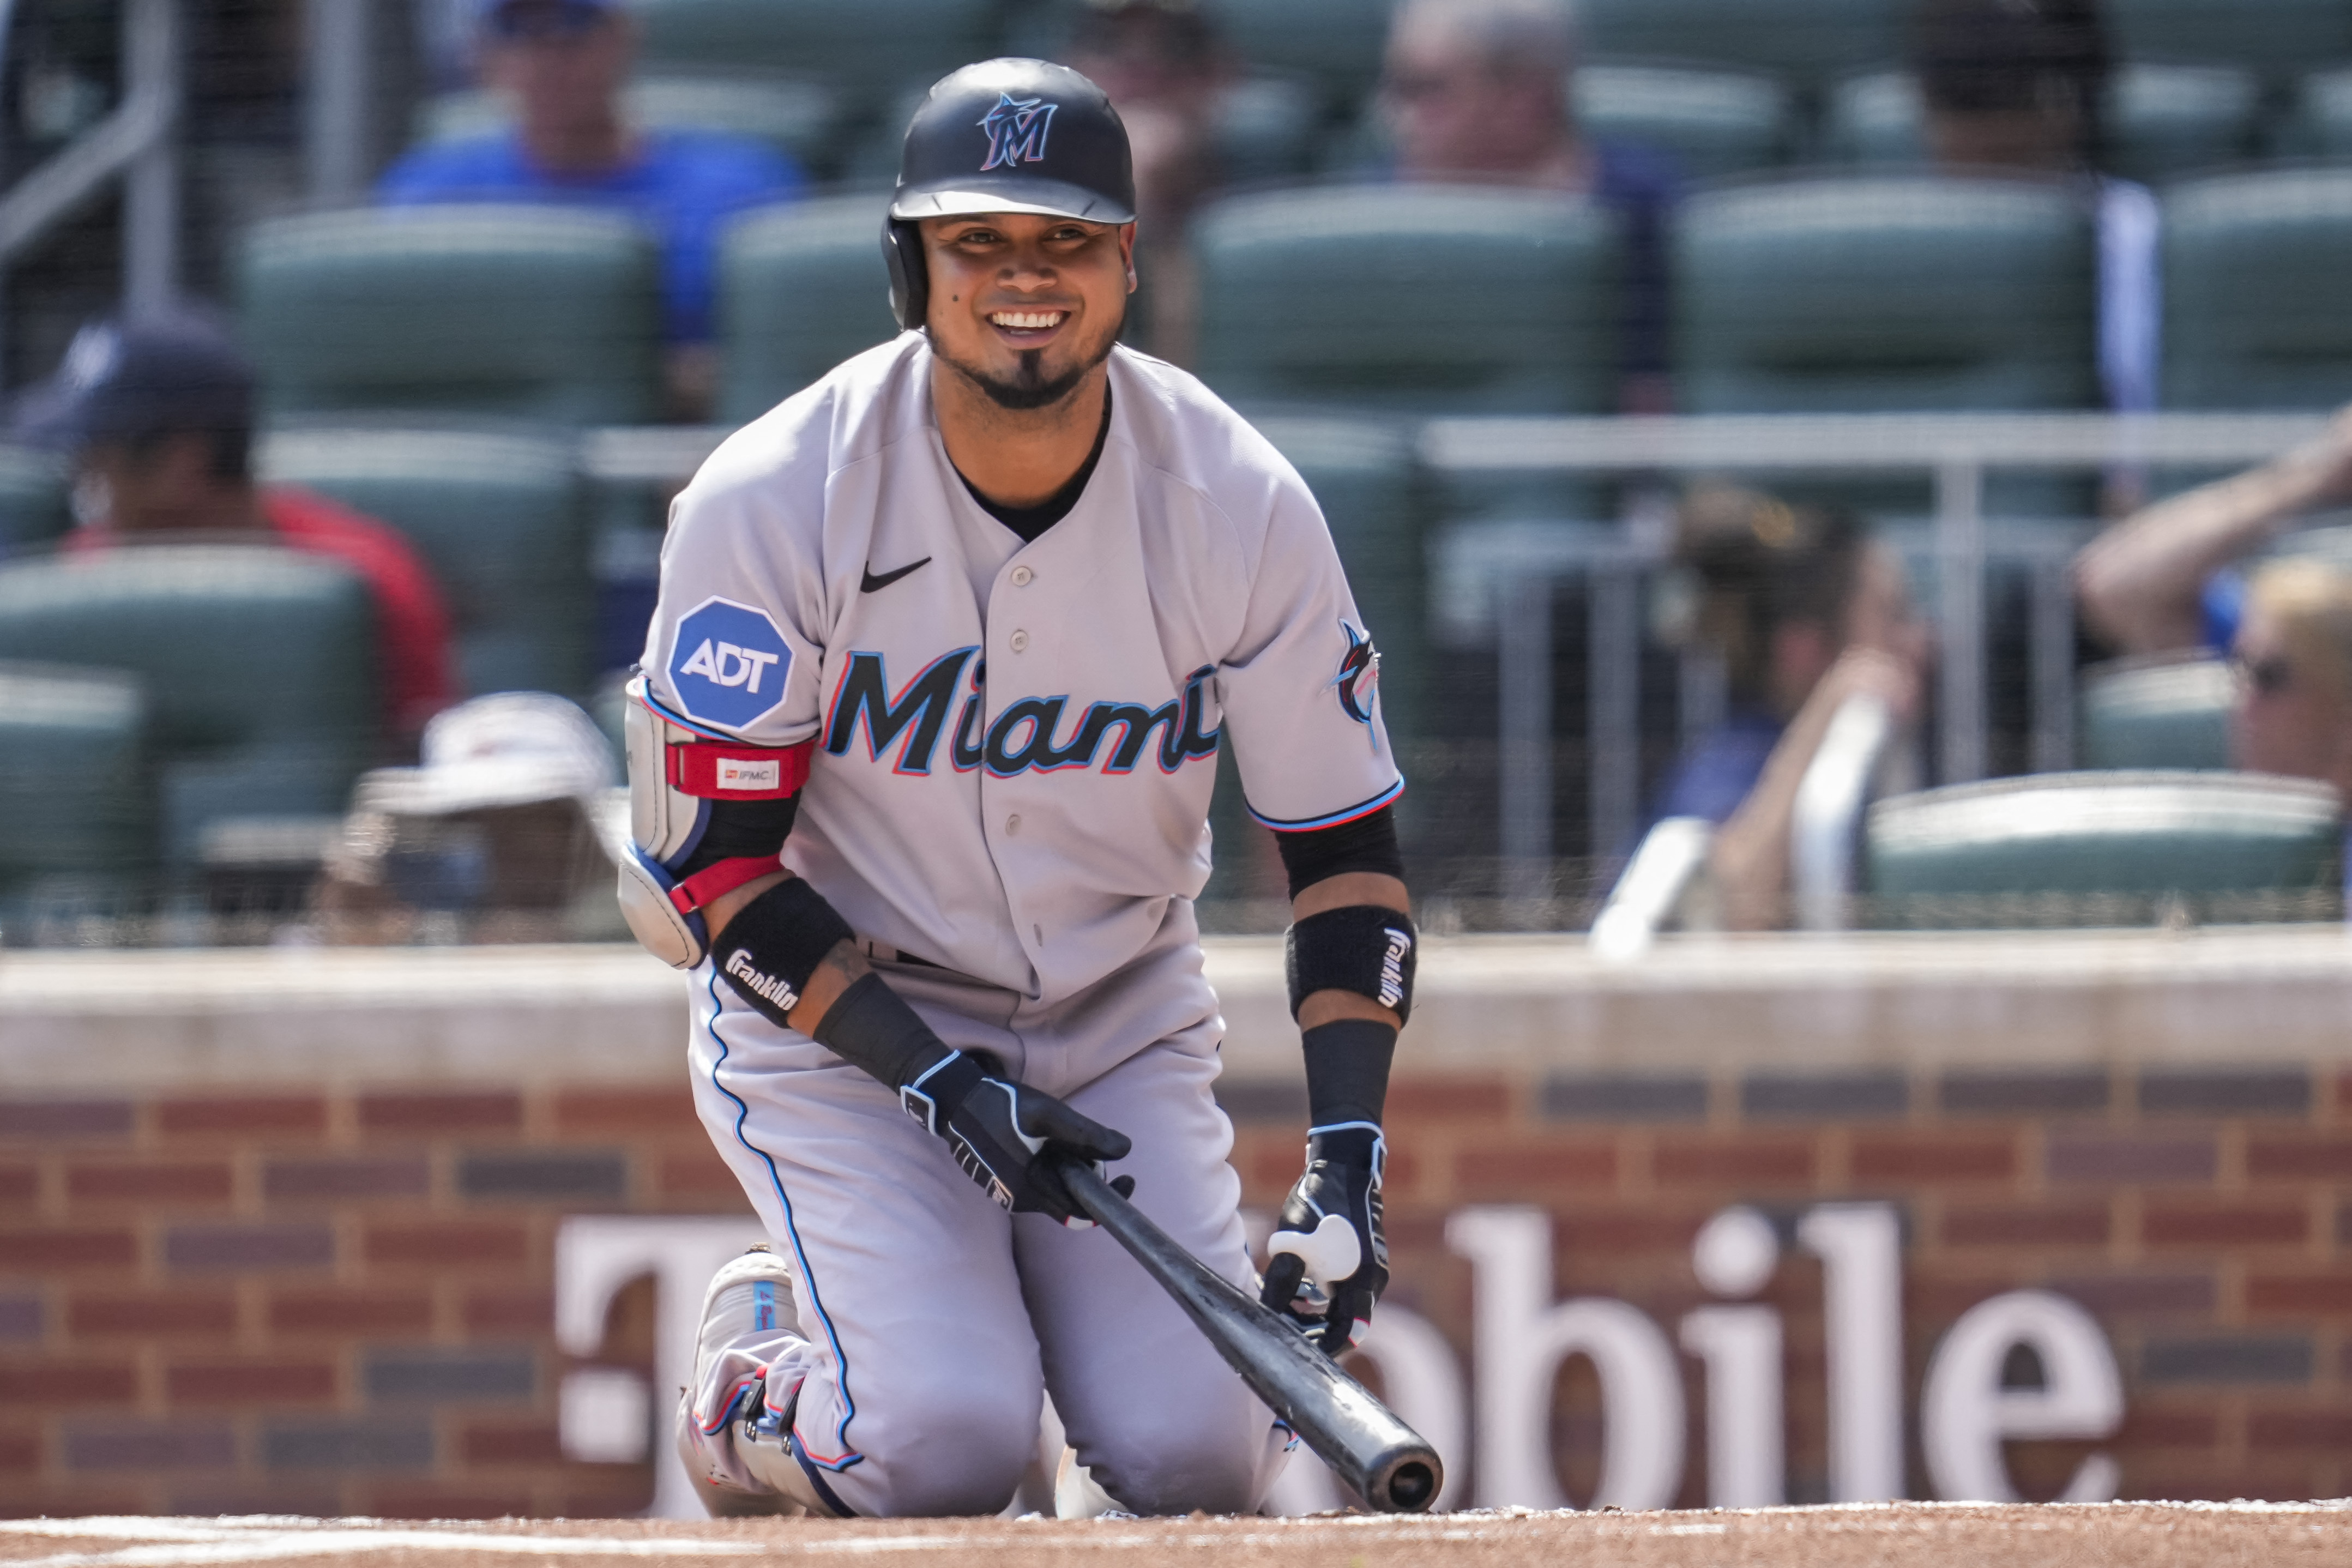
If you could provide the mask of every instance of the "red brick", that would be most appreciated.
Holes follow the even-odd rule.
[[[280,1292],[270,1299],[267,1316],[272,1332],[286,1334],[373,1334],[420,1333],[429,1330],[432,1320],[432,1299],[423,1292],[388,1290],[381,1288],[362,1290],[313,1290]]]
[[[2249,1176],[2256,1179],[2323,1180],[2352,1178],[2352,1137],[2298,1134],[2263,1134],[2249,1136],[2246,1151],[2246,1166]]]
[[[316,1096],[243,1096],[167,1100],[155,1107],[156,1126],[166,1134],[201,1136],[238,1136],[254,1135],[315,1136],[324,1131],[327,1120],[326,1101]]]
[[[165,1370],[166,1398],[174,1405],[206,1405],[319,1403],[332,1401],[336,1394],[336,1369],[327,1363],[227,1363],[208,1362],[173,1365]]]
[[[38,1470],[41,1463],[41,1445],[37,1435],[31,1433],[0,1433],[0,1472],[22,1473]]]
[[[2005,1137],[1912,1135],[1901,1136],[1870,1135],[1856,1138],[1850,1156],[1852,1178],[1860,1182],[1919,1184],[2011,1180],[2019,1167],[2015,1141]]]
[[[2136,1450],[2166,1447],[2210,1448],[2220,1441],[2220,1420],[2212,1410],[2148,1408],[2135,1406],[2128,1411],[2124,1425],[2110,1446]]]
[[[468,1333],[488,1335],[541,1334],[551,1332],[554,1315],[553,1292],[543,1289],[487,1289],[468,1293],[463,1306],[463,1319]]]
[[[131,1232],[122,1229],[46,1229],[0,1231],[0,1272],[87,1268],[129,1268],[136,1262],[136,1240]]]
[[[131,1402],[136,1395],[136,1370],[129,1363],[64,1363],[45,1362],[35,1365],[0,1365],[0,1407],[19,1408],[37,1405],[121,1405]]]
[[[235,1331],[237,1312],[234,1297],[226,1293],[171,1292],[75,1296],[68,1304],[67,1321],[69,1333],[79,1338],[146,1337],[180,1334],[226,1336]]]
[[[434,1094],[371,1094],[359,1101],[359,1121],[364,1131],[433,1133],[517,1129],[520,1126],[522,1108],[520,1096],[512,1093]]]
[[[658,1191],[665,1196],[700,1198],[740,1196],[742,1187],[730,1168],[708,1148],[697,1153],[665,1156],[658,1167]]]
[[[2071,1205],[2053,1206],[2002,1205],[1950,1209],[1943,1216],[1940,1237],[1947,1246],[2088,1247],[2103,1246],[2108,1238],[2109,1213],[2105,1205]]]
[[[2339,1451],[2352,1447],[2352,1414],[2332,1411],[2256,1412],[2249,1416],[2248,1437],[2250,1446],[2256,1448],[2321,1448]]]
[[[394,1519],[493,1519],[533,1514],[532,1502],[528,1491],[489,1492],[474,1489],[462,1490],[425,1485],[378,1488],[370,1492],[367,1511],[376,1517]]]
[[[522,1226],[501,1223],[457,1221],[404,1225],[380,1225],[368,1229],[364,1246],[367,1261],[379,1264],[514,1264],[523,1262],[528,1242]]]
[[[459,1450],[464,1462],[470,1465],[554,1465],[565,1462],[556,1426],[549,1422],[505,1422],[474,1424],[463,1431]]]
[[[1725,1186],[1809,1184],[1814,1176],[1814,1155],[1811,1144],[1803,1139],[1661,1139],[1654,1152],[1654,1169],[1656,1180],[1663,1184]]]
[[[218,1204],[231,1197],[233,1172],[225,1163],[113,1163],[73,1165],[67,1173],[68,1198],[77,1202],[131,1202],[147,1205]]]
[[[1399,1079],[1391,1084],[1386,1102],[1387,1119],[1391,1122],[1409,1120],[1472,1120],[1489,1124],[1509,1119],[1514,1105],[1510,1085],[1503,1079],[1465,1077],[1417,1077]]]
[[[1565,1143],[1523,1138],[1519,1140],[1481,1140],[1455,1152],[1453,1176],[1465,1197],[1512,1197],[1534,1189],[1570,1187],[1608,1188],[1617,1177],[1617,1157],[1614,1148],[1605,1143]]]
[[[617,1090],[573,1090],[560,1094],[554,1102],[555,1125],[560,1134],[690,1133],[701,1137],[701,1125],[689,1092],[639,1089]]]
[[[1675,1211],[1650,1209],[1596,1209],[1577,1208],[1556,1215],[1554,1225],[1557,1248],[1573,1254],[1645,1252],[1656,1251],[1686,1252],[1705,1218]]]
[[[0,1204],[29,1205],[37,1199],[39,1184],[38,1167],[29,1164],[0,1164]]]
[[[2292,1245],[2308,1239],[2311,1215],[2301,1205],[2281,1205],[2218,1206],[2152,1204],[2143,1212],[2142,1238],[2150,1246],[2192,1246]]]
[[[2249,1311],[2265,1313],[2314,1314],[2352,1313],[2352,1273],[2252,1276],[2246,1283],[2246,1302]]]

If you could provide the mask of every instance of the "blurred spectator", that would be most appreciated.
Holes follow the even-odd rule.
[[[2334,785],[2342,799],[2352,803],[2352,575],[2316,561],[2271,563],[2253,576],[2245,598],[2243,620],[2236,633],[2232,659],[2241,678],[2231,725],[2231,761],[2241,770],[2323,780]]]
[[[2158,248],[2159,206],[2147,186],[2103,175],[2103,121],[2111,64],[2106,37],[2095,0],[1923,0],[1914,18],[1913,60],[1926,108],[1926,135],[1933,157],[1957,171],[2042,173],[2083,180],[2097,204],[2099,236],[2099,363],[2109,406],[2122,412],[2150,410],[2156,403],[2160,292]]]
[[[617,779],[610,746],[586,713],[564,699],[538,692],[508,692],[475,699],[442,712],[425,728],[420,767],[378,769],[361,778],[340,840],[329,856],[313,903],[327,939],[341,943],[401,943],[419,938],[478,942],[546,942],[601,934],[613,906],[613,872],[602,820]]]
[[[259,535],[291,548],[337,557],[362,573],[373,591],[379,623],[380,674],[389,734],[404,746],[454,695],[446,612],[428,568],[397,531],[319,496],[289,487],[259,487],[251,472],[253,375],[248,363],[226,335],[198,317],[180,315],[88,325],[74,339],[55,377],[28,393],[17,408],[17,432],[27,440],[66,448],[73,459],[76,530],[65,542],[68,550],[93,550],[142,539]]]
[[[1628,412],[1663,412],[1669,406],[1664,237],[1679,180],[1670,158],[1643,148],[1586,140],[1579,132],[1568,94],[1577,42],[1567,0],[1403,0],[1395,15],[1388,44],[1382,94],[1393,127],[1397,175],[1404,180],[1508,184],[1589,196],[1615,211],[1624,226],[1626,261],[1621,335],[1624,374],[1623,405]]]
[[[715,389],[716,354],[711,345],[719,237],[727,219],[744,208],[794,197],[804,184],[801,171],[782,154],[756,141],[712,132],[631,127],[625,121],[620,98],[637,50],[637,28],[622,0],[480,0],[477,9],[479,73],[484,84],[513,100],[516,125],[492,134],[415,148],[383,176],[377,195],[387,205],[483,202],[554,203],[610,208],[635,216],[657,237],[663,248],[671,393],[680,416],[706,416]]]
[[[1738,930],[1782,924],[1793,811],[1798,787],[1839,708],[1849,697],[1872,694],[1886,703],[1900,726],[1916,718],[1927,651],[1925,628],[1915,616],[1902,563],[1890,549],[1867,538],[1856,516],[1841,510],[1793,505],[1747,490],[1717,486],[1697,489],[1685,501],[1675,554],[1692,586],[1688,638],[1722,659],[1727,698],[1726,717],[1681,759],[1662,793],[1656,816],[1699,816],[1718,824],[1711,864],[1727,923]]]
[[[1151,352],[1179,363],[1190,362],[1197,296],[1185,235],[1192,215],[1222,178],[1215,140],[1215,110],[1234,75],[1228,54],[1196,0],[1085,0],[1068,47],[1068,63],[1104,89],[1129,131],[1138,195],[1137,250],[1145,338]]]
[[[2236,563],[2264,546],[2306,512],[2352,500],[2352,407],[2339,412],[2324,436],[2266,464],[2163,500],[2110,527],[2081,552],[2074,564],[2075,589],[2084,622],[2095,637],[2120,653],[2145,654],[2201,647],[2226,653],[2234,643],[2246,594],[2246,578]]]

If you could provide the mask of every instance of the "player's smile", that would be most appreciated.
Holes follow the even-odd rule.
[[[1001,310],[989,312],[986,319],[1007,342],[1023,349],[1043,347],[1072,316],[1070,310],[1056,309],[1032,309],[1028,310]]]
[[[1035,214],[997,213],[923,221],[931,291],[928,322],[935,350],[1007,408],[1040,407],[1060,400],[1108,353],[1124,321],[1126,297],[1132,285],[1129,227]]]

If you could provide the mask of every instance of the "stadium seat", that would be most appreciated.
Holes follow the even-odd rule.
[[[683,75],[643,78],[631,83],[625,92],[626,110],[634,123],[658,130],[722,132],[761,142],[793,159],[806,171],[820,172],[827,167],[843,108],[838,92],[809,80]],[[471,89],[431,99],[417,112],[417,135],[423,141],[444,141],[487,134],[511,123],[511,110],[496,93]]]
[[[1211,206],[1193,226],[1202,297],[1197,369],[1220,395],[1244,403],[1348,405],[1408,413],[1602,413],[1615,406],[1618,235],[1603,209],[1541,195],[1463,187],[1362,186],[1243,195]]]
[[[1254,70],[1295,77],[1314,83],[1327,108],[1342,109],[1360,103],[1372,92],[1380,79],[1391,5],[1391,0],[1205,0],[1204,7],[1229,46]]]
[[[551,206],[457,205],[344,212],[269,220],[250,231],[239,262],[246,341],[259,368],[263,408],[269,416],[312,411],[389,410],[496,415],[578,425],[647,423],[659,412],[660,306],[654,244],[625,217]]]
[[[2094,407],[2100,397],[2094,353],[2095,245],[2090,210],[2058,184],[1921,175],[1792,180],[1698,194],[1686,202],[1675,236],[1679,398],[1696,413],[1776,413]]]
[[[1788,152],[1792,122],[1790,95],[1783,83],[1772,77],[1750,72],[1686,69],[1662,67],[1591,65],[1574,71],[1570,90],[1579,123],[1592,138],[1654,148],[1673,155],[1685,174],[1696,178],[1744,172],[1778,163]]]
[[[138,678],[116,671],[11,662],[0,665],[0,921],[19,910],[37,914],[61,905],[104,910],[131,893],[154,867],[156,823],[148,744],[148,704]]]
[[[2326,784],[2249,774],[2154,771],[2048,774],[1950,787],[1881,800],[1870,808],[1865,835],[1865,880],[1881,923],[1912,926],[2148,924],[2177,902],[2197,918],[2214,921],[2315,918],[2340,907],[2343,824],[2337,795]]]
[[[2319,408],[2337,406],[2352,390],[2352,295],[2344,287],[2345,257],[2352,247],[2352,168],[2270,170],[2200,179],[2171,187],[2164,199],[2164,302],[2162,401],[2175,408]]]
[[[637,0],[635,11],[644,37],[644,58],[651,74],[746,73],[805,79],[833,86],[872,106],[912,82],[927,85],[959,66],[992,56],[999,8],[994,0]]]
[[[2276,77],[2294,76],[2318,63],[2352,57],[2352,8],[2336,0],[2106,0],[2104,9],[2112,44],[2120,57],[2135,59],[2205,64],[2236,64]]]
[[[145,546],[0,566],[0,659],[55,661],[126,672],[142,679],[149,704],[158,776],[161,853],[169,867],[193,866],[206,829],[228,819],[339,816],[356,774],[371,761],[379,731],[373,607],[364,581],[346,565],[326,558],[264,546],[210,544]]]
[[[1821,149],[1828,160],[1855,163],[1915,163],[1926,162],[1927,155],[1923,126],[1925,109],[1916,78],[1905,69],[1881,69],[1846,77],[1832,85],[1824,96]]]
[[[1819,79],[1900,56],[1909,0],[1587,0],[1579,9],[1584,50],[1594,59],[1684,61],[1773,72],[1801,79]]]
[[[331,426],[279,431],[264,442],[257,463],[264,479],[313,489],[399,529],[419,548],[440,586],[451,616],[457,673],[467,695],[534,689],[577,697],[591,683],[594,603],[587,507],[573,439],[477,426],[396,428]]]
[[[1314,167],[1320,129],[1318,109],[1312,89],[1298,80],[1257,75],[1242,79],[1224,90],[1215,113],[1214,134],[1224,182],[1232,187],[1299,179]]]
[[[2229,712],[2236,691],[2227,663],[2217,659],[2197,658],[2091,670],[2083,679],[2078,711],[2079,761],[2085,769],[2221,770],[2229,767]]]
[[[46,546],[66,533],[72,525],[68,487],[63,466],[54,455],[27,447],[0,445],[0,557]]]
[[[2284,151],[2294,154],[2336,159],[2352,157],[2352,68],[2315,72],[2297,84],[2293,111],[2283,130]]]
[[[841,361],[897,335],[879,242],[887,199],[880,192],[817,199],[748,214],[732,225],[723,243],[719,314],[722,365],[718,416],[730,425],[747,422],[824,375]]]
[[[2240,68],[2132,64],[2118,70],[2112,83],[2105,126],[2110,168],[2120,176],[2158,182],[2190,170],[2240,162],[2254,153],[2262,107],[2260,83],[2252,72]],[[1845,79],[1828,94],[1823,137],[1824,151],[1832,158],[1853,163],[1919,163],[1927,159],[1921,100],[1914,79],[1904,71],[1883,71]]]

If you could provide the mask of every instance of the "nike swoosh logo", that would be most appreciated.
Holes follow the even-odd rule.
[[[869,562],[864,571],[860,591],[864,594],[873,594],[887,586],[929,563],[932,558],[928,556],[909,564],[878,575],[872,572]]]

